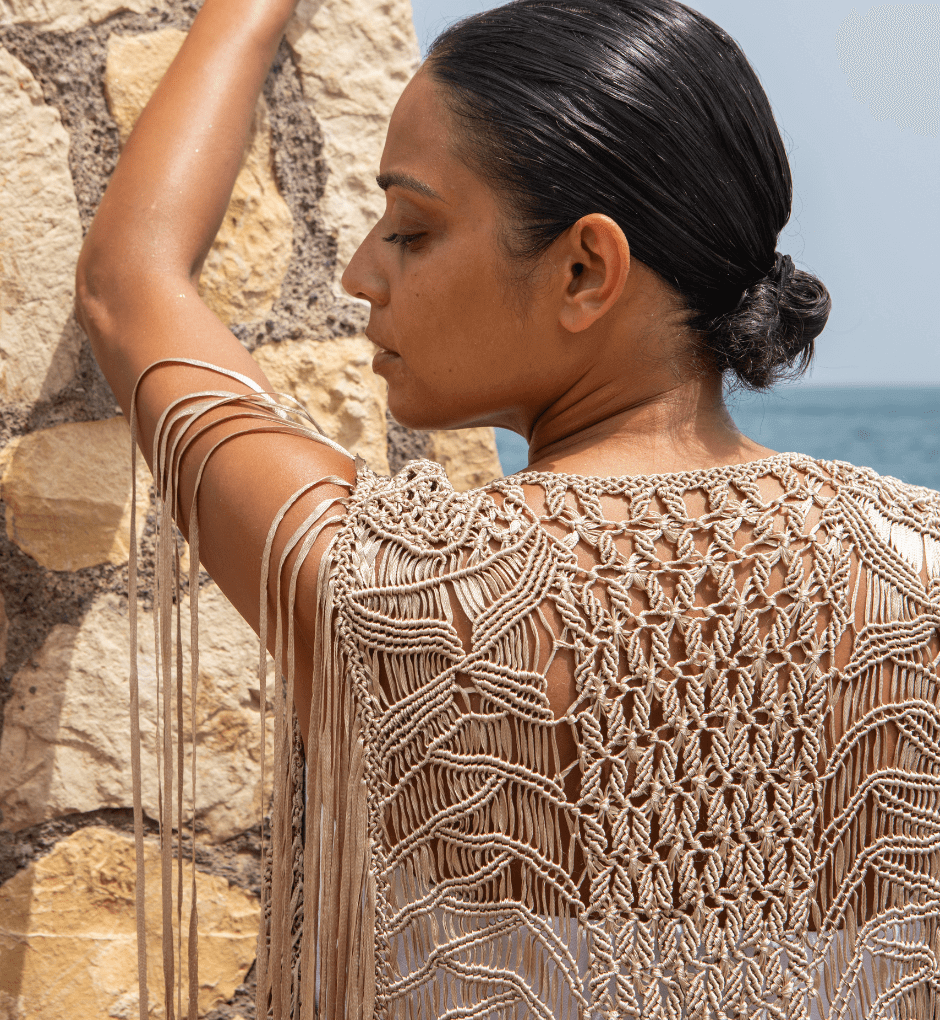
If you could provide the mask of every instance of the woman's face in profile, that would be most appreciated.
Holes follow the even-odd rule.
[[[506,256],[498,241],[507,217],[495,194],[454,152],[452,119],[429,75],[421,70],[405,89],[391,118],[377,182],[386,193],[386,212],[360,245],[343,276],[343,286],[351,295],[369,301],[371,310],[367,335],[380,349],[372,367],[388,382],[390,411],[401,424],[421,429],[497,424],[523,431],[564,389],[578,369],[577,345],[561,343],[550,272],[540,271],[520,283],[520,267]],[[538,268],[550,265],[551,249]]]

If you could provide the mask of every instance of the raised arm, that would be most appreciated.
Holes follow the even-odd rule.
[[[126,415],[136,381],[148,366],[165,358],[188,358],[210,363],[242,374],[264,389],[271,389],[257,363],[200,299],[196,288],[200,269],[225,212],[242,157],[258,95],[296,0],[206,0],[188,37],[131,134],[85,242],[77,269],[77,314],[90,339],[96,357]],[[353,460],[327,446],[302,437],[270,434],[241,435],[213,454],[200,486],[200,559],[242,614],[257,628],[261,554],[268,528],[280,506],[305,483],[334,475],[353,480]],[[136,394],[140,444],[149,462],[156,425],[167,406],[195,391],[214,389],[248,392],[248,388],[210,371],[174,364],[149,371]],[[205,453],[229,432],[244,431],[247,423],[229,416],[194,444],[182,464],[179,520],[185,531],[196,475]],[[342,488],[323,484],[309,498],[312,502],[347,494]],[[299,506],[292,517],[302,520],[306,506]],[[316,557],[306,575],[313,578]]]
[[[200,270],[222,220],[238,172],[260,90],[295,0],[206,0],[182,48],[134,128],[84,244],[77,269],[77,305],[79,318],[89,335],[95,355],[126,413],[132,389],[143,368],[159,358],[177,356],[199,358],[231,367],[265,385],[264,375],[223,325],[201,303],[195,290]],[[153,393],[179,389],[160,372],[143,390],[142,416],[157,402]],[[186,378],[190,373],[174,371],[172,377]]]

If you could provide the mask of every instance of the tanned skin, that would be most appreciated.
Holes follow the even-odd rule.
[[[629,238],[604,214],[586,215],[554,242],[537,266],[520,271],[499,242],[509,211],[502,200],[460,160],[457,131],[429,74],[420,70],[403,94],[392,117],[379,171],[387,208],[342,275],[346,290],[371,305],[368,334],[379,349],[373,368],[388,382],[390,409],[401,424],[430,430],[494,424],[526,436],[532,468],[590,475],[621,475],[703,468],[755,460],[771,453],[738,433],[722,402],[721,376],[693,364],[679,298],[658,276],[630,256]],[[77,268],[77,315],[125,415],[137,377],[153,362],[172,357],[197,359],[239,372],[271,390],[258,364],[197,295],[199,272],[227,207],[263,80],[294,8],[294,0],[206,0],[188,37],[132,132],[86,239]],[[354,481],[353,461],[315,442],[285,435],[248,435],[228,443],[211,459],[200,489],[200,561],[243,616],[257,629],[261,553],[272,517],[302,483],[332,475]],[[149,461],[155,425],[169,403],[196,390],[240,387],[208,371],[171,365],[150,372],[139,389],[137,406],[141,447]],[[303,645],[312,646],[317,562],[331,535],[324,533],[300,573],[296,624]],[[179,519],[186,531],[196,471],[209,445],[245,424],[222,420],[184,461]],[[281,532],[288,535],[317,502],[346,491],[325,482],[291,514]],[[560,716],[570,702],[570,676],[549,677],[551,702]],[[307,719],[311,675],[299,656],[296,699],[299,717]]]

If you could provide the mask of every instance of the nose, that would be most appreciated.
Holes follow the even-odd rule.
[[[369,302],[374,305],[384,305],[388,299],[388,283],[375,257],[375,245],[377,234],[377,225],[360,244],[342,275],[341,284],[349,295]]]

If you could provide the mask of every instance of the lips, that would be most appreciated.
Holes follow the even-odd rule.
[[[378,373],[383,366],[391,365],[401,360],[400,356],[391,351],[379,348],[373,356],[372,365],[372,371]]]
[[[377,340],[367,332],[366,333],[367,338],[379,349],[379,353],[387,354],[393,356],[399,356],[398,352]]]
[[[389,366],[397,361],[401,360],[397,352],[376,340],[367,333],[366,335],[376,348],[372,361],[372,371],[378,374],[382,374],[381,370],[385,366]]]

